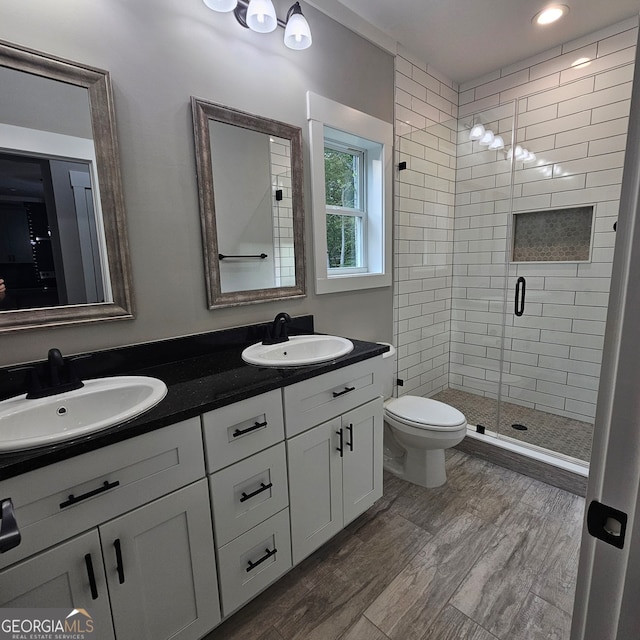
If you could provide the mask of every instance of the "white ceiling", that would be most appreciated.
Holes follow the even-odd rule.
[[[557,0],[570,7],[569,14],[557,23],[543,28],[533,24],[531,20],[536,13],[555,0],[338,0],[342,4],[450,79],[460,83],[476,78],[597,30],[636,15],[640,12],[640,0]],[[313,4],[320,9],[324,2],[316,0]]]

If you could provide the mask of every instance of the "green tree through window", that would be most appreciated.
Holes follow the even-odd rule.
[[[326,216],[328,268],[349,268],[360,267],[362,227],[362,208],[361,201],[362,163],[363,153],[356,151],[345,151],[325,146],[324,158],[325,162],[325,197],[328,210]]]

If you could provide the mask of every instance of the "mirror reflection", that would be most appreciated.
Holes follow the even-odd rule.
[[[192,98],[200,197],[209,299],[209,306],[227,306],[304,295],[304,265],[302,251],[302,197],[301,132],[298,128],[216,105]]]
[[[5,296],[0,302],[0,310],[23,309],[61,305],[105,302],[105,288],[98,230],[95,215],[89,162],[84,161],[28,156],[0,153],[0,277],[5,283]]]
[[[0,332],[33,327],[132,317],[129,266],[109,73],[0,42],[0,266]]]

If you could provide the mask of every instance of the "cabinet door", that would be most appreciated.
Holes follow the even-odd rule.
[[[342,527],[342,460],[338,449],[340,440],[338,433],[341,428],[341,418],[336,418],[288,440],[290,503],[293,563],[295,565],[339,531]]]
[[[100,549],[99,533],[95,529],[45,551],[0,572],[0,608],[53,608],[66,609],[70,613],[75,609],[80,610],[77,615],[82,617],[79,621],[87,627],[87,614],[92,622],[95,638],[110,640],[114,638],[109,599]]]
[[[220,621],[214,550],[207,484],[204,479],[100,526],[100,532],[117,640],[159,640],[174,638],[182,640],[200,638]]]
[[[343,492],[344,525],[346,525],[371,506],[383,495],[383,399],[378,398],[342,416],[342,425],[344,433]]]

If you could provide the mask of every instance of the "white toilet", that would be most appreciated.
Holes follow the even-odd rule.
[[[444,450],[460,443],[466,435],[467,422],[465,416],[458,410],[444,403],[426,398],[407,395],[393,399],[393,381],[396,374],[396,349],[389,344],[390,350],[383,354],[385,369],[384,394],[384,468],[395,475],[421,486],[431,488],[443,485],[446,481]]]

